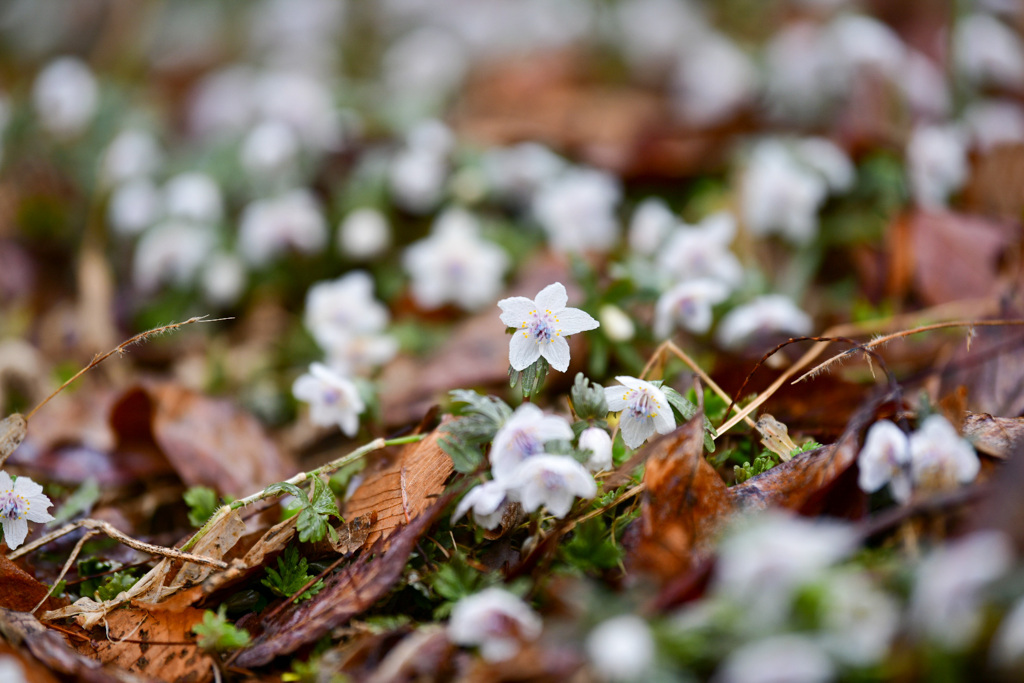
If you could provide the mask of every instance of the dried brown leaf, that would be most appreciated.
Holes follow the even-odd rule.
[[[1007,458],[1020,443],[1024,443],[1024,418],[1012,418],[994,417],[988,414],[973,413],[969,411],[965,413],[962,428],[962,435],[973,443],[975,449],[988,455],[1002,459]]]

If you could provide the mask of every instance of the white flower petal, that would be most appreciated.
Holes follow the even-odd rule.
[[[587,313],[577,308],[565,308],[555,313],[557,317],[560,331],[563,336],[566,336],[589,330],[596,329],[600,324],[597,320]]]
[[[624,414],[621,424],[621,431],[623,439],[627,446],[634,449],[640,446],[654,433],[655,429],[653,420],[646,418],[635,418]]]
[[[565,307],[568,300],[566,289],[559,281],[546,287],[539,292],[535,300],[538,309],[543,310],[549,310],[557,314]]]
[[[604,387],[606,401],[610,412],[618,412],[624,409],[628,402],[624,396],[629,389],[621,386]]]
[[[525,369],[537,360],[541,355],[541,349],[538,343],[522,332],[516,332],[512,337],[510,344],[509,362],[514,370],[521,371]]]
[[[0,492],[9,491],[13,490],[14,486],[12,479],[9,474],[4,471],[0,470]]]
[[[11,550],[15,549],[23,543],[27,535],[28,529],[28,523],[23,519],[15,520],[1,519],[4,536],[4,541]]]
[[[570,353],[568,342],[562,337],[553,338],[549,343],[541,343],[539,347],[539,353],[545,357],[549,362],[552,368],[561,372],[565,372],[568,368],[570,360]]]
[[[523,297],[511,297],[499,301],[498,305],[502,310],[500,317],[501,321],[509,327],[520,328],[523,322],[528,320],[528,317],[531,312],[537,309],[537,305],[530,299]]]
[[[656,431],[660,434],[667,434],[674,430],[676,426],[673,412],[667,401],[663,405],[663,409],[653,415],[653,424]]]

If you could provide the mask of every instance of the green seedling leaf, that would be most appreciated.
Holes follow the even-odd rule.
[[[88,514],[100,497],[100,488],[96,479],[90,478],[80,485],[64,502],[54,513],[54,519],[47,523],[48,528],[61,525],[80,514]]]
[[[589,572],[614,568],[619,564],[622,556],[621,548],[615,543],[610,531],[606,529],[605,524],[599,516],[577,526],[571,539],[561,547],[563,557],[568,564],[584,572]]]
[[[681,416],[683,421],[691,419],[699,410],[698,406],[691,402],[677,391],[671,387],[661,385],[660,387],[673,409]],[[703,417],[704,429],[704,447],[709,453],[715,450],[714,438],[717,437],[717,432],[706,415]],[[656,381],[655,384],[661,384]]]
[[[307,559],[299,554],[298,550],[293,546],[289,546],[283,554],[278,557],[276,570],[272,567],[267,567],[267,576],[260,582],[277,595],[284,597],[291,597],[315,577],[308,572],[309,567]],[[312,599],[324,586],[322,578],[307,589],[297,598],[296,602]]]
[[[603,387],[598,384],[590,382],[580,371],[576,376],[570,393],[573,410],[580,420],[604,420],[608,414],[608,408]]]
[[[184,502],[190,507],[188,517],[191,525],[197,528],[201,527],[216,511],[218,507],[218,499],[217,494],[213,489],[203,486],[195,486],[188,489],[183,495]]]
[[[225,614],[225,608],[222,604],[217,613],[207,610],[205,611],[202,623],[192,627],[192,632],[198,636],[197,644],[203,650],[209,652],[222,652],[246,647],[250,641],[250,634],[244,629],[239,629],[227,621]]]

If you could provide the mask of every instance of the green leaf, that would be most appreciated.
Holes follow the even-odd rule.
[[[215,513],[218,507],[218,499],[217,494],[213,489],[203,486],[195,486],[188,489],[183,495],[184,502],[190,507],[188,515],[190,524],[194,527],[199,528]]]
[[[441,438],[438,443],[442,450],[451,458],[455,470],[461,473],[470,473],[475,471],[484,460],[484,455],[479,446],[469,445],[453,434]],[[446,427],[442,427],[443,432]]]
[[[316,576],[308,573],[309,565],[305,557],[301,556],[295,546],[289,546],[283,554],[277,558],[277,571],[272,567],[266,568],[267,576],[261,580],[262,584],[278,595],[284,597],[291,597]],[[300,595],[295,602],[299,602],[310,599],[324,588],[324,580],[319,580]]]
[[[580,371],[576,376],[571,391],[571,399],[574,412],[580,420],[605,419],[608,414],[608,408],[603,387],[598,384],[590,382]]]
[[[94,595],[99,601],[107,601],[112,600],[117,597],[120,593],[129,589],[140,579],[128,571],[121,571],[115,573],[108,578],[106,582],[95,590]]]
[[[699,407],[684,397],[672,387],[664,386],[660,386],[670,404],[677,413],[682,417],[683,421],[687,421],[697,414]],[[715,450],[714,438],[717,436],[717,432],[706,415],[703,417],[704,433],[704,446],[707,451],[711,452]]]
[[[514,388],[519,383],[524,397],[524,399],[536,393],[546,377],[550,368],[548,361],[545,358],[541,357],[533,363],[521,371],[514,370],[510,365],[508,372],[510,381],[510,387]]]
[[[269,485],[265,488],[264,492],[269,495],[275,493],[282,495],[291,495],[300,500],[308,500],[307,496],[297,485],[287,482],[280,482]]]
[[[199,637],[197,643],[200,648],[208,652],[221,652],[246,647],[250,641],[249,633],[244,629],[237,628],[232,624],[227,622],[225,614],[225,608],[222,604],[217,613],[206,610],[201,624],[197,624],[192,627],[192,632]]]
[[[100,496],[100,488],[96,479],[90,477],[75,490],[54,513],[54,519],[47,523],[48,527],[58,526],[68,521],[79,514],[88,514]]]
[[[599,516],[577,526],[570,541],[561,546],[562,554],[567,563],[583,571],[589,571],[609,569],[616,567],[620,562],[622,555],[622,550],[614,541],[604,522]]]

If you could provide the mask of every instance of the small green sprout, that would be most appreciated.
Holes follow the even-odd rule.
[[[213,489],[203,486],[195,486],[188,489],[183,495],[184,502],[190,507],[188,517],[191,525],[197,528],[201,527],[216,511],[218,507],[218,499],[217,494]]]
[[[250,635],[246,630],[237,628],[226,620],[224,605],[222,605],[216,614],[210,610],[206,610],[201,624],[197,624],[192,627],[192,632],[198,636],[197,644],[203,650],[209,652],[222,652],[246,647],[250,641]]]
[[[267,566],[267,576],[260,582],[265,586],[278,595],[284,597],[291,597],[315,577],[308,573],[309,566],[306,558],[300,555],[297,549],[293,546],[289,546],[277,560],[278,570]],[[304,591],[295,601],[299,602],[311,599],[325,587],[322,578]]]

